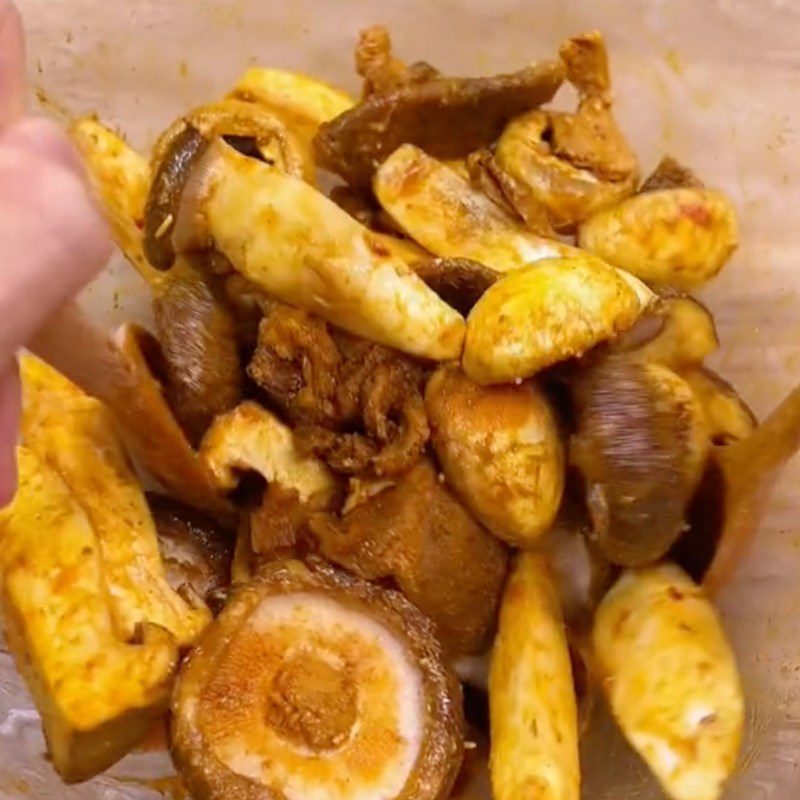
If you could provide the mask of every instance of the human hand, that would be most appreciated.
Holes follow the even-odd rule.
[[[80,161],[67,136],[47,119],[25,116],[24,45],[20,17],[11,0],[0,0],[0,507],[12,499],[16,483],[15,449],[20,421],[20,388],[15,353],[28,342],[33,334],[106,263],[112,248],[103,219],[90,197]]]

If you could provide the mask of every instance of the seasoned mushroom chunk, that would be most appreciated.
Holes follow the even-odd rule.
[[[643,565],[661,558],[684,530],[686,508],[701,478],[708,449],[708,436],[702,411],[687,383],[669,369],[657,364],[644,364],[617,357],[589,370],[575,381],[574,394],[577,416],[577,431],[571,446],[571,459],[580,470],[586,482],[586,496],[593,524],[592,535],[603,554],[613,563],[629,566]]]
[[[647,192],[631,197],[616,206],[598,211],[580,226],[578,239],[580,247],[649,282],[687,289],[702,285],[716,276],[736,249],[738,242],[738,225],[735,209],[730,199],[720,191],[701,187],[684,187]]]
[[[244,374],[239,355],[234,318],[230,311],[218,300],[205,282],[197,276],[196,280],[171,280],[166,282],[161,290],[154,293],[153,304],[156,331],[165,367],[165,396],[176,418],[192,443],[197,443],[217,415],[231,410],[242,399]]]
[[[232,411],[217,418],[204,438],[200,448],[200,457],[221,489],[228,490],[235,488],[238,482],[238,472],[250,470],[259,473],[269,484],[273,481],[296,491],[303,501],[324,504],[336,491],[337,486],[334,477],[322,462],[297,450],[291,430],[273,414],[252,401],[247,401]]]
[[[311,533],[316,537],[321,554],[366,579],[392,578],[405,595],[435,621],[442,642],[452,653],[482,653],[489,643],[506,568],[506,549],[472,519],[444,485],[430,461],[422,460],[396,483],[366,499],[339,517],[329,514],[313,515],[310,522]]]
[[[542,391],[530,381],[519,385],[481,386],[472,382],[456,365],[439,368],[429,380],[426,390],[426,406],[431,424],[433,444],[446,477],[464,503],[493,534],[512,544],[523,547],[531,545],[553,522],[561,500],[564,481],[564,457],[554,415]]]
[[[639,297],[620,272],[592,257],[576,257],[545,260],[507,274],[487,290],[469,314],[463,361],[463,367],[468,376],[479,383],[500,383],[528,377],[551,365],[582,354],[600,342],[613,339],[621,332],[631,327],[643,310]]]
[[[223,530],[215,521],[193,509],[164,495],[148,492],[147,501],[155,523],[161,556],[165,567],[166,578],[171,587],[179,593],[188,591],[213,606],[220,592],[229,585],[234,540],[231,532]]]
[[[667,795],[674,800],[718,800],[735,767],[744,725],[744,707],[741,683],[734,657],[717,612],[702,590],[674,565],[666,564],[651,568],[626,572],[604,599],[597,612],[592,638],[602,685],[614,715],[627,740],[651,768]]]
[[[202,602],[187,601],[174,592],[166,578],[158,547],[156,529],[143,491],[134,472],[110,410],[98,400],[89,396],[50,366],[32,356],[26,356],[21,363],[23,390],[22,435],[26,445],[55,470],[85,513],[95,533],[102,560],[103,582],[114,627],[121,636],[133,640],[142,625],[152,623],[170,632],[181,647],[191,646],[211,616]]]
[[[563,80],[563,66],[557,62],[548,61],[528,66],[513,74],[476,78],[437,78],[404,85],[382,92],[371,94],[350,110],[333,120],[322,125],[314,141],[316,159],[320,166],[339,175],[353,186],[369,187],[376,167],[401,145],[408,143],[416,145],[437,158],[451,159],[462,157],[494,141],[506,123],[515,116],[550,100]]]
[[[175,637],[160,624],[150,624],[139,616],[138,641],[130,641],[129,632],[117,624],[106,574],[102,544],[83,506],[54,468],[32,450],[21,446],[16,454],[20,486],[13,503],[0,511],[0,598],[4,612],[3,629],[6,646],[28,686],[42,720],[49,757],[60,776],[67,782],[85,781],[111,766],[137,744],[168,706],[170,686],[176,672],[179,654]]]
[[[446,666],[429,621],[397,592],[382,589],[318,564],[305,565],[289,561],[270,566],[236,593],[182,668],[174,696],[172,720],[172,755],[186,786],[196,800],[227,800],[233,797],[314,797],[323,800],[377,797],[394,800],[445,800],[455,780],[463,755],[462,691],[454,674]]]
[[[247,371],[272,402],[296,425],[298,447],[320,457],[335,471],[347,474],[371,473],[379,476],[401,473],[414,464],[422,452],[429,434],[421,392],[422,370],[414,361],[388,348],[329,329],[324,322],[296,309],[281,306],[274,309],[260,324],[258,345]]]
[[[506,177],[507,195],[520,212],[532,202],[538,203],[546,212],[553,226],[560,231],[569,231],[596,211],[617,204],[634,192],[638,176],[637,159],[618,127],[612,112],[612,97],[607,53],[602,36],[596,31],[570,38],[562,45],[560,53],[566,68],[567,79],[579,91],[580,101],[577,113],[570,114],[548,111],[532,111],[513,120],[504,131],[496,148],[497,166]]]
[[[228,519],[233,515],[233,509],[220,495],[211,474],[198,457],[175,418],[163,395],[162,387],[153,372],[151,361],[159,361],[160,349],[157,341],[136,325],[125,325],[116,333],[116,343],[129,380],[114,389],[122,399],[114,405],[122,427],[125,440],[135,456],[150,474],[173,496],[190,506],[211,513],[215,518]]]
[[[578,713],[565,628],[556,587],[545,558],[537,553],[529,552],[518,555],[503,596],[498,634],[492,653],[489,677],[491,732],[490,772],[493,798],[507,800],[528,797],[540,800],[580,800],[580,779],[578,753]]]

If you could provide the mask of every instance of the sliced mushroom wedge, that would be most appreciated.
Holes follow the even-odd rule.
[[[490,774],[493,796],[499,800],[514,800],[525,797],[547,800],[580,800],[580,780],[578,750],[578,713],[565,628],[556,586],[545,558],[539,553],[525,552],[518,555],[504,594],[500,615],[499,631],[492,653],[489,677],[491,732]]]
[[[158,352],[158,342],[139,326],[125,325],[116,333],[114,347],[120,361],[120,368],[114,371],[115,379],[107,390],[114,411],[121,423],[124,437],[134,455],[151,476],[163,486],[172,496],[192,507],[207,511],[215,517],[230,520],[234,513],[233,508],[221,497],[210,472],[201,462],[175,418],[164,397],[162,386],[154,375],[145,353],[149,350]]]
[[[546,258],[569,256],[580,251],[555,239],[545,238],[527,229],[519,219],[513,216],[473,185],[468,177],[411,144],[404,144],[391,154],[379,168],[375,175],[374,190],[381,205],[404,231],[425,248],[440,257],[471,259],[497,271],[504,272]]]
[[[184,261],[166,273],[153,268],[145,253],[144,228],[151,172],[146,160],[115,133],[88,117],[73,124],[72,134],[84,158],[90,178],[99,196],[115,240],[127,259],[147,282],[150,288],[158,338],[162,351],[164,389],[172,411],[192,442],[196,443],[215,415],[234,407],[242,395],[243,372],[238,353],[233,315],[224,301],[212,291],[201,270]],[[170,238],[164,234],[159,241]]]
[[[435,157],[447,159],[460,158],[494,141],[510,119],[551,99],[563,81],[563,66],[558,62],[547,61],[530,65],[515,73],[481,78],[435,78],[371,94],[352,109],[322,126],[314,141],[318,165],[339,175],[353,186],[369,187],[376,167],[402,144],[415,144]]]
[[[217,139],[208,149],[184,190],[174,240],[179,250],[188,251],[215,245],[244,276],[283,301],[309,311],[353,333],[408,353],[437,360],[459,356],[464,332],[464,319],[445,303],[416,276],[401,253],[408,252],[385,236],[371,232],[302,180],[245,157]]]
[[[336,491],[337,483],[325,464],[312,456],[304,456],[295,447],[292,431],[273,414],[252,401],[247,401],[232,411],[217,418],[201,443],[200,456],[222,491],[233,489],[238,481],[237,472],[252,470],[263,476],[268,483],[275,482],[286,488],[296,491],[303,502],[314,503],[323,508]]]
[[[652,568],[626,571],[599,606],[594,626],[593,641],[602,685],[621,730],[658,779],[666,795],[674,800],[719,800],[725,784],[735,769],[745,718],[741,681],[733,652],[718,615],[707,595],[679,568],[669,563]]]
[[[739,234],[736,212],[731,200],[722,192],[705,187],[683,187],[651,191],[628,198],[618,205],[599,211],[580,225],[578,240],[580,247],[649,282],[689,289],[705,284],[719,273],[737,247]]]
[[[548,259],[508,273],[486,291],[469,314],[463,359],[464,370],[471,379],[481,384],[509,382],[530,377],[549,366],[582,354],[601,342],[611,340],[634,324],[642,312],[642,306],[635,290],[625,279],[623,273],[586,254],[576,257]]]

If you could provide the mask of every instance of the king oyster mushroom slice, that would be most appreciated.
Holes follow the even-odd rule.
[[[408,265],[408,247],[390,237],[369,231],[319,192],[300,179],[243,156],[218,139],[207,145],[205,152],[187,173],[173,238],[177,251],[191,251],[213,245],[248,279],[281,300],[313,313],[355,334],[415,355],[439,361],[459,356],[464,334],[464,319],[430,290]]]

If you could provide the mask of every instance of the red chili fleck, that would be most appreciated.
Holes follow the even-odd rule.
[[[376,255],[380,257],[385,257],[391,255],[390,251],[383,242],[368,234],[365,238],[370,250]]]
[[[712,221],[712,215],[705,205],[697,203],[691,204],[682,204],[679,209],[681,214],[689,219],[699,226],[709,228]]]

